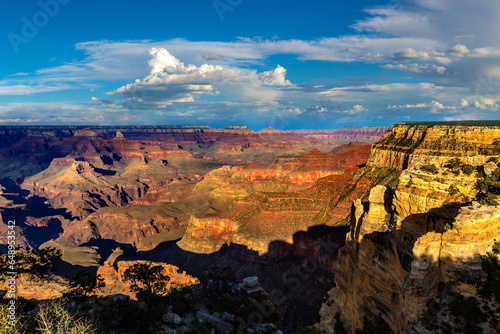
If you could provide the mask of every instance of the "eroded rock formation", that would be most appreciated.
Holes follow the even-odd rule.
[[[351,230],[346,237],[346,245],[340,250],[335,275],[336,287],[329,292],[327,302],[322,306],[320,328],[328,333],[333,333],[335,318],[339,319],[350,333],[360,329],[374,330],[377,322],[384,321],[393,333],[421,332],[422,328],[419,322],[430,300],[438,297],[440,284],[449,284],[453,293],[475,296],[486,276],[481,265],[481,257],[490,251],[496,239],[500,241],[500,208],[469,201],[477,196],[476,182],[484,177],[483,167],[469,174],[443,167],[453,157],[459,156],[465,164],[484,165],[492,156],[495,137],[500,129],[489,127],[458,127],[397,124],[379,142],[373,145],[368,166],[389,167],[402,170],[397,187],[376,186],[371,191],[367,203],[357,199],[352,206]],[[439,166],[434,173],[417,169],[431,163]]]
[[[491,155],[498,155],[500,144],[497,139],[500,135],[500,126],[495,125],[489,126],[459,125],[415,123],[398,123],[390,128],[384,135],[382,139],[373,145],[368,165],[381,167],[383,166],[395,169],[417,169],[423,165],[435,165],[441,168],[452,157],[461,157],[465,163],[476,166],[485,164]]]
[[[178,267],[169,264],[138,260],[136,261],[118,261],[114,267],[107,262],[98,268],[97,274],[102,277],[106,285],[107,289],[119,288],[126,294],[132,295],[130,291],[130,281],[128,281],[124,275],[126,270],[136,264],[147,264],[151,266],[159,265],[163,267],[164,273],[168,275],[170,279],[167,283],[166,289],[183,287],[200,283],[198,279],[188,274],[184,271],[180,273]]]

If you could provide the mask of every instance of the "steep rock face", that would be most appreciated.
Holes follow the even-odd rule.
[[[293,243],[293,236],[298,230],[306,231],[308,227],[321,224],[334,225],[342,221],[349,214],[350,204],[355,197],[365,195],[372,184],[371,180],[364,178],[362,174],[355,174],[359,167],[367,158],[369,145],[355,145],[356,148],[332,155],[315,150],[281,165],[267,166],[227,167],[208,173],[205,179],[197,185],[197,189],[210,186],[211,205],[223,209],[232,206],[230,210],[190,219],[186,234],[178,244],[183,250],[199,253],[214,253],[224,244],[234,243],[243,245],[262,254],[268,252],[271,242],[280,240],[289,243]]]
[[[336,155],[342,153],[348,152],[354,149],[359,148],[363,148],[367,146],[367,143],[363,142],[350,142],[347,144],[343,144],[336,147],[332,149],[329,153],[330,154]]]
[[[188,240],[196,240],[198,244],[194,247],[197,253],[212,253],[220,249],[221,246],[231,242],[238,229],[238,224],[230,219],[214,217],[215,218],[209,218],[199,219],[193,216],[191,216],[189,221],[187,230],[182,240],[177,244],[184,249],[194,248],[190,245]]]
[[[440,124],[436,125],[428,124],[399,123],[392,126],[390,130],[384,134],[383,138],[372,146],[372,151],[367,164],[380,167],[384,166],[395,169],[417,169],[421,166],[434,164],[440,168],[452,157],[460,157],[465,163],[476,166],[484,164],[490,156],[500,153],[499,144],[496,140],[500,135],[500,125],[484,126],[452,125]]]
[[[453,156],[460,154],[463,162],[471,164],[484,164],[491,156],[497,129],[489,127],[452,130],[448,127],[395,125],[382,141],[373,145],[369,161],[372,165],[402,169],[397,186],[393,189],[377,186],[372,189],[367,202],[356,200],[352,206],[351,230],[346,237],[346,245],[340,250],[335,275],[336,287],[329,292],[328,299],[321,309],[322,320],[319,326],[328,333],[332,333],[337,312],[347,329],[353,333],[358,329],[375,330],[374,325],[381,318],[394,333],[420,332],[419,320],[431,299],[437,296],[439,283],[449,283],[453,292],[474,296],[485,278],[480,259],[492,246],[495,239],[500,239],[500,208],[487,205],[470,204],[470,199],[477,195],[476,182],[483,177],[483,172],[475,171],[468,175],[461,172],[453,173],[445,169],[439,169],[435,174],[414,168],[431,162],[441,166]],[[461,143],[442,151],[447,157],[428,150],[432,143],[454,142]],[[473,143],[468,150],[460,151],[465,147],[465,143]],[[403,146],[412,147],[411,151],[398,150]],[[480,170],[488,171],[489,166],[481,166]],[[458,138],[444,138],[448,134]]]
[[[442,235],[441,247],[439,257],[441,264],[441,270],[445,276],[445,281],[454,281],[463,282],[469,285],[474,284],[474,280],[483,278],[484,274],[481,267],[481,260],[480,256],[491,250],[493,244],[493,240],[498,239],[500,235],[500,208],[486,205],[481,206],[474,202],[472,206],[463,207],[453,223],[453,228]]]
[[[436,295],[439,283],[453,282],[455,291],[462,293],[475,294],[477,285],[485,278],[481,265],[481,256],[491,249],[495,239],[500,238],[500,208],[485,206],[480,208],[473,206],[461,208],[459,215],[453,220],[453,228],[442,233],[430,232],[420,235],[413,243],[410,235],[399,230],[389,230],[389,221],[381,219],[381,203],[369,203],[369,210],[363,213],[362,219],[352,219],[351,230],[346,239],[346,245],[339,253],[335,279],[336,287],[329,292],[329,300],[321,310],[322,320],[320,326],[329,333],[333,333],[334,315],[340,311],[344,325],[354,333],[356,329],[366,326],[365,319],[374,324],[376,317],[381,316],[394,333],[411,332],[415,321],[421,316],[429,300]],[[405,252],[405,248],[412,250],[409,254]],[[370,198],[376,195],[373,189]]]

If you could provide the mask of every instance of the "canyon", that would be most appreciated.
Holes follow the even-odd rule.
[[[284,291],[280,300],[282,321],[292,331],[301,323],[311,322],[324,294],[332,283],[337,249],[343,242],[346,229],[342,225],[350,209],[350,202],[368,191],[375,178],[358,172],[368,157],[371,143],[382,135],[381,128],[343,129],[340,137],[323,139],[269,129],[257,133],[244,127],[232,127],[220,130],[200,127],[3,127],[3,163],[5,194],[2,209],[3,225],[14,216],[18,222],[18,243],[26,247],[56,247],[63,251],[63,262],[57,269],[64,277],[71,277],[78,267],[101,273],[110,284],[123,261],[156,261],[175,266],[192,277],[200,276],[208,267],[229,265],[235,270],[237,279],[258,274],[266,291]],[[314,274],[300,286],[290,285],[299,271],[309,270],[304,263],[315,267]],[[295,268],[285,280],[282,276],[282,268]],[[49,287],[51,298],[61,292],[62,288]],[[26,283],[26,287],[31,286],[23,295],[28,296],[33,287]]]
[[[56,247],[64,252],[59,268],[60,282],[50,287],[50,298],[59,295],[64,281],[80,267],[102,275],[115,292],[128,290],[120,275],[130,263],[161,263],[180,285],[198,284],[196,279],[213,267],[231,267],[237,281],[254,275],[270,295],[279,316],[279,326],[287,333],[295,333],[301,326],[313,324],[318,311],[321,318],[314,328],[328,334],[341,324],[347,332],[375,331],[381,323],[387,332],[428,333],[433,326],[465,326],[457,319],[450,320],[437,311],[429,321],[430,303],[442,303],[446,310],[445,294],[456,298],[476,298],[483,307],[498,307],[498,303],[480,295],[488,276],[482,265],[482,260],[500,238],[500,211],[480,184],[499,171],[495,161],[500,158],[500,126],[477,123],[442,124],[401,122],[389,127],[342,128],[337,130],[264,130],[256,132],[241,126],[218,129],[191,126],[143,127],[0,127],[0,169],[4,176],[0,183],[1,243],[5,244],[6,221],[14,219],[18,222],[18,243],[26,247]],[[44,297],[28,281],[23,296]],[[492,320],[479,324],[486,332],[495,326]]]

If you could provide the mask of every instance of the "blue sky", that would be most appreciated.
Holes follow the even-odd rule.
[[[356,0],[348,2],[318,0],[307,2],[292,1],[230,0],[141,1],[49,0],[31,1],[5,0],[1,11],[0,58],[0,125],[41,124],[135,125],[148,124],[167,125],[171,124],[208,125],[219,128],[231,125],[246,125],[255,130],[270,127],[288,129],[389,125],[401,121],[480,119],[499,119],[500,83],[500,4],[497,0],[402,0],[378,1]]]

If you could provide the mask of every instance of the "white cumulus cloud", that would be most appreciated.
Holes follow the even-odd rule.
[[[449,49],[450,54],[453,56],[458,57],[462,57],[465,55],[470,53],[470,50],[464,45],[458,44]]]
[[[236,84],[248,80],[247,76],[244,70],[233,68],[227,66],[206,64],[199,66],[191,65],[186,65],[163,48],[153,48],[148,52],[152,57],[148,63],[151,69],[150,75],[141,80],[137,79],[134,83],[128,84],[108,93],[110,95],[118,95],[131,101],[126,101],[129,107],[138,107],[138,104],[155,104],[159,106],[166,105],[176,102],[193,102],[195,97],[203,94],[212,95],[218,95],[214,85],[219,84]]]
[[[292,84],[290,81],[285,79],[285,77],[287,70],[278,64],[277,67],[273,70],[262,72],[259,76],[260,79],[265,86],[291,86]]]

